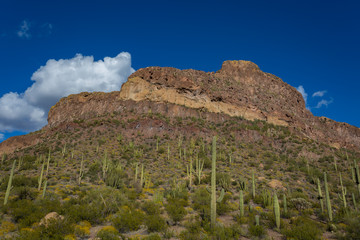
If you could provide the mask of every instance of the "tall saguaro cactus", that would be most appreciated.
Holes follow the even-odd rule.
[[[43,180],[43,176],[45,164],[45,160],[44,159],[42,166],[40,175],[38,179],[38,191],[40,191]]]
[[[359,194],[360,196],[360,176],[359,167],[355,159],[354,160],[354,172],[355,182],[357,186]]]
[[[346,190],[346,186],[344,189],[342,178],[341,172],[338,174],[340,174],[340,178],[341,194],[340,199],[343,201],[344,209],[348,208],[347,207],[346,195],[347,191]]]
[[[202,174],[203,173],[204,161],[205,163],[204,159],[203,161],[200,160],[198,154],[197,157],[195,164],[195,172],[198,179],[198,183],[200,186]]]
[[[187,175],[189,179],[189,186],[191,189],[192,185],[192,181],[193,165],[192,158],[190,155],[190,162],[188,166],[187,167]]]
[[[246,186],[246,185],[245,181],[240,181],[240,185],[239,198],[239,203],[240,217],[243,217],[244,215],[244,204],[243,191],[245,190]]]
[[[280,208],[278,198],[276,192],[274,194],[273,206],[275,219],[276,225],[277,228],[280,229]]]
[[[210,204],[211,212],[211,217],[210,215],[211,223],[211,227],[214,228],[216,224],[216,203],[222,201],[224,197],[224,189],[222,189],[220,195],[218,199],[216,199],[216,138],[214,135],[212,143],[212,164],[211,183],[211,206]]]
[[[322,213],[324,213],[323,197],[321,187],[319,178],[317,178],[318,194],[318,198],[320,202],[321,210]]]
[[[84,163],[84,156],[82,155],[81,165],[80,166],[80,170],[78,178],[78,184],[81,185],[81,181],[83,177],[84,173],[84,165],[83,167]]]
[[[328,215],[329,220],[331,223],[333,219],[332,216],[332,210],[330,198],[328,187],[327,180],[327,176],[325,171],[324,174],[324,179],[325,191],[326,203]]]
[[[216,221],[216,138],[214,135],[212,142],[212,164],[211,183],[211,225],[214,229]]]
[[[254,169],[252,172],[252,196],[254,200],[255,198],[255,193],[256,195],[255,188],[255,182]]]
[[[283,194],[283,206],[284,214],[287,215],[287,201],[286,196],[287,195]]]
[[[5,195],[4,201],[4,205],[6,205],[7,204],[11,189],[13,188],[12,183],[14,172],[16,161],[16,159],[13,163],[13,164],[10,175],[7,188]]]

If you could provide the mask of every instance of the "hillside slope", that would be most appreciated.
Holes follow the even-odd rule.
[[[24,136],[14,137],[0,144],[0,153],[3,153],[0,168],[0,237],[23,239],[97,239],[139,239],[314,239],[357,238],[360,225],[358,206],[360,197],[360,186],[357,174],[360,157],[358,128],[324,118],[314,117],[306,108],[300,93],[277,77],[261,71],[255,64],[244,61],[225,61],[221,70],[215,73],[205,73],[200,71],[153,67],[141,69],[132,74],[119,92],[103,93],[81,93],[61,99],[49,112],[48,125],[39,131]],[[211,224],[210,194],[205,190],[211,185],[213,157],[216,161],[217,218],[215,226]],[[3,206],[12,166],[14,162],[14,177],[7,204]],[[65,218],[57,217],[50,223],[44,225],[44,217],[54,211]],[[274,217],[276,192],[280,206],[280,218]],[[325,181],[324,172],[326,172],[329,201],[325,205]],[[216,147],[212,148],[212,140],[216,135]],[[255,216],[259,217],[259,227],[255,223]],[[330,202],[333,208],[326,210]],[[319,186],[322,191],[322,196],[318,191]]]

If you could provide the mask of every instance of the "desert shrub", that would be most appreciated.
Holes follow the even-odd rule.
[[[34,200],[38,194],[39,193],[35,192],[33,188],[31,188],[24,186],[26,187],[19,187],[14,189],[15,194],[17,195],[19,200],[27,199],[32,200]]]
[[[108,187],[97,187],[99,188],[88,191],[84,194],[81,195],[79,199],[72,199],[64,204],[63,213],[75,222],[84,221],[84,220],[88,221],[92,224],[96,224],[100,223],[109,215],[117,212],[119,208],[124,204],[129,203],[126,197],[121,191]]]
[[[168,199],[174,199],[172,198],[179,199],[183,199],[187,206],[188,196],[188,190],[185,186],[184,184],[177,184],[173,183],[171,189],[167,191],[165,191],[164,195],[167,196]]]
[[[45,213],[42,212],[39,206],[35,205],[34,202],[27,199],[23,199],[25,200],[19,200],[14,202],[10,202],[8,206],[7,205],[7,210],[13,217],[15,221],[15,222],[19,223],[20,228],[27,227],[31,226],[34,223],[39,222],[41,218],[45,216]]]
[[[124,170],[123,170],[119,168],[115,168],[113,169],[107,173],[105,180],[106,185],[115,188],[120,189],[124,187],[124,179],[125,181],[128,177]]]
[[[21,170],[37,169],[37,167],[34,163],[36,162],[36,158],[38,157],[35,156],[25,155],[22,160],[22,163],[20,169]]]
[[[145,223],[147,227],[149,232],[158,232],[164,230],[166,227],[166,223],[164,219],[160,215],[156,214],[154,215],[147,215],[145,221]]]
[[[158,234],[152,233],[154,234],[151,234],[148,236],[143,239],[145,240],[161,240],[161,238]]]
[[[15,239],[20,240],[36,240],[41,239],[41,233],[40,231],[29,228],[22,228],[19,233],[18,237]]]
[[[166,206],[166,210],[169,215],[171,218],[175,223],[181,221],[184,217],[186,215],[186,211],[180,200],[176,199],[171,199],[173,200],[169,200],[167,205]]]
[[[75,232],[76,236],[80,237],[84,237],[89,235],[90,233],[91,224],[87,221],[83,221],[81,222],[77,225],[75,225],[74,230],[74,234]]]
[[[220,173],[222,172],[218,173],[217,172],[217,176],[216,181],[217,185],[225,189],[225,191],[226,189],[227,191],[231,184],[231,179],[230,175],[226,173]]]
[[[227,193],[225,193],[225,194],[222,201],[219,203],[217,203],[217,214],[219,215],[223,215],[228,212],[230,211],[230,205],[228,204],[228,200],[231,199],[231,195]]]
[[[251,225],[250,225],[248,230],[250,235],[253,236],[260,237],[264,235],[265,234],[265,230],[263,226],[259,225],[257,226],[253,224]]]
[[[14,174],[12,183],[14,188],[19,187],[36,187],[38,186],[38,182],[36,177],[27,177],[23,175],[15,175]],[[5,191],[6,191],[7,186],[9,178],[9,176],[8,176],[3,179],[2,184],[0,187],[0,190]]]
[[[202,236],[204,236],[204,232],[201,227],[201,222],[197,220],[194,217],[187,222],[185,224],[186,230],[182,231],[179,236],[180,239],[185,240],[194,240],[203,239]]]
[[[149,215],[156,215],[160,214],[160,205],[152,201],[147,201],[143,204],[142,208],[148,216]]]
[[[291,198],[289,202],[291,207],[293,207],[299,211],[303,211],[309,209],[311,207],[311,203],[307,201],[303,198]]]
[[[321,234],[322,232],[320,226],[315,222],[307,218],[303,217],[297,217],[292,223],[290,228],[286,229],[283,231],[284,235],[290,238],[297,240],[312,240],[321,239]]]
[[[103,227],[97,234],[96,237],[101,239],[102,240],[119,240],[119,232],[112,226],[105,226],[107,227]]]
[[[118,231],[122,233],[122,232],[133,231],[139,229],[140,225],[143,223],[144,215],[142,212],[137,209],[132,209],[127,206],[123,206],[120,210],[113,218],[112,220],[113,224]]]
[[[93,181],[98,178],[98,175],[101,171],[101,164],[98,162],[94,162],[96,163],[91,164],[86,174],[86,176],[90,178]]]
[[[48,221],[46,227],[45,225],[41,225],[38,230],[41,232],[40,236],[42,237],[39,239],[47,239],[60,240],[64,239],[64,236],[73,232],[73,228],[69,221],[66,218],[62,219],[58,218],[60,219],[51,219]]]
[[[230,227],[218,226],[213,229],[212,229],[211,233],[215,238],[216,239],[226,240],[239,239],[242,233],[241,229],[239,225],[234,225]]]
[[[352,214],[346,218],[345,219],[345,223],[346,225],[344,231],[345,229],[345,233],[337,237],[340,239],[360,239],[360,230],[359,232],[360,226],[360,214],[358,213],[354,213],[356,214]]]
[[[202,219],[203,220],[209,220],[210,216],[210,197],[211,197],[207,190],[206,191],[205,187],[199,187],[194,193],[192,197],[194,209],[198,211],[199,212]]]

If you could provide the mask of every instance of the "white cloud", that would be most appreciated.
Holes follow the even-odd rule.
[[[314,93],[313,93],[312,97],[323,97],[327,91],[325,90],[321,91],[318,91]]]
[[[20,38],[24,38],[28,39],[32,36],[31,35],[29,32],[31,24],[27,21],[25,19],[22,23],[21,27],[20,25],[20,29],[17,33],[17,34]]]
[[[31,131],[39,129],[46,124],[46,119],[49,109],[62,97],[81,92],[88,91],[86,92],[100,91],[107,92],[120,90],[122,84],[127,81],[127,77],[135,71],[131,66],[131,57],[129,53],[123,52],[113,58],[105,56],[104,60],[94,61],[93,56],[84,56],[77,54],[74,58],[68,59],[53,60],[53,59],[47,61],[46,65],[41,67],[32,75],[31,80],[35,82],[23,94],[13,93],[9,93],[0,98],[0,131],[12,131],[16,130],[23,131]]]
[[[4,134],[1,134],[0,132],[0,140],[1,142],[4,138]]]
[[[0,131],[10,131],[19,130],[28,131],[36,129],[46,124],[45,111],[35,106],[30,105],[23,97],[17,93],[10,92],[4,95],[0,99]]]
[[[321,108],[322,106],[326,106],[326,107],[333,102],[333,99],[330,100],[326,100],[322,99],[323,100],[319,101],[315,107],[316,108]]]
[[[300,86],[296,88],[298,92],[300,92],[302,95],[304,99],[306,105],[307,103],[307,97],[308,95],[305,91],[304,87],[301,85]]]

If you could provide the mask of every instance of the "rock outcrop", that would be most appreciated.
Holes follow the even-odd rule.
[[[199,115],[201,113],[214,113],[229,117],[240,117],[250,120],[261,120],[276,125],[286,126],[292,131],[302,134],[306,138],[310,138],[333,146],[360,149],[360,129],[345,123],[339,123],[324,117],[315,117],[305,107],[305,103],[300,93],[293,87],[284,82],[279,78],[271,74],[262,72],[256,64],[246,61],[225,61],[219,71],[210,73],[194,70],[182,70],[166,67],[150,67],[141,69],[132,74],[119,92],[103,93],[84,93],[73,95],[63,98],[49,111],[48,124],[43,130],[47,131],[61,124],[71,123],[78,119],[86,119],[122,110],[129,107],[140,113],[151,110],[155,112],[157,111],[170,117]],[[6,142],[15,141],[11,138],[0,145],[0,149],[4,149]],[[215,115],[207,114],[208,118]]]

